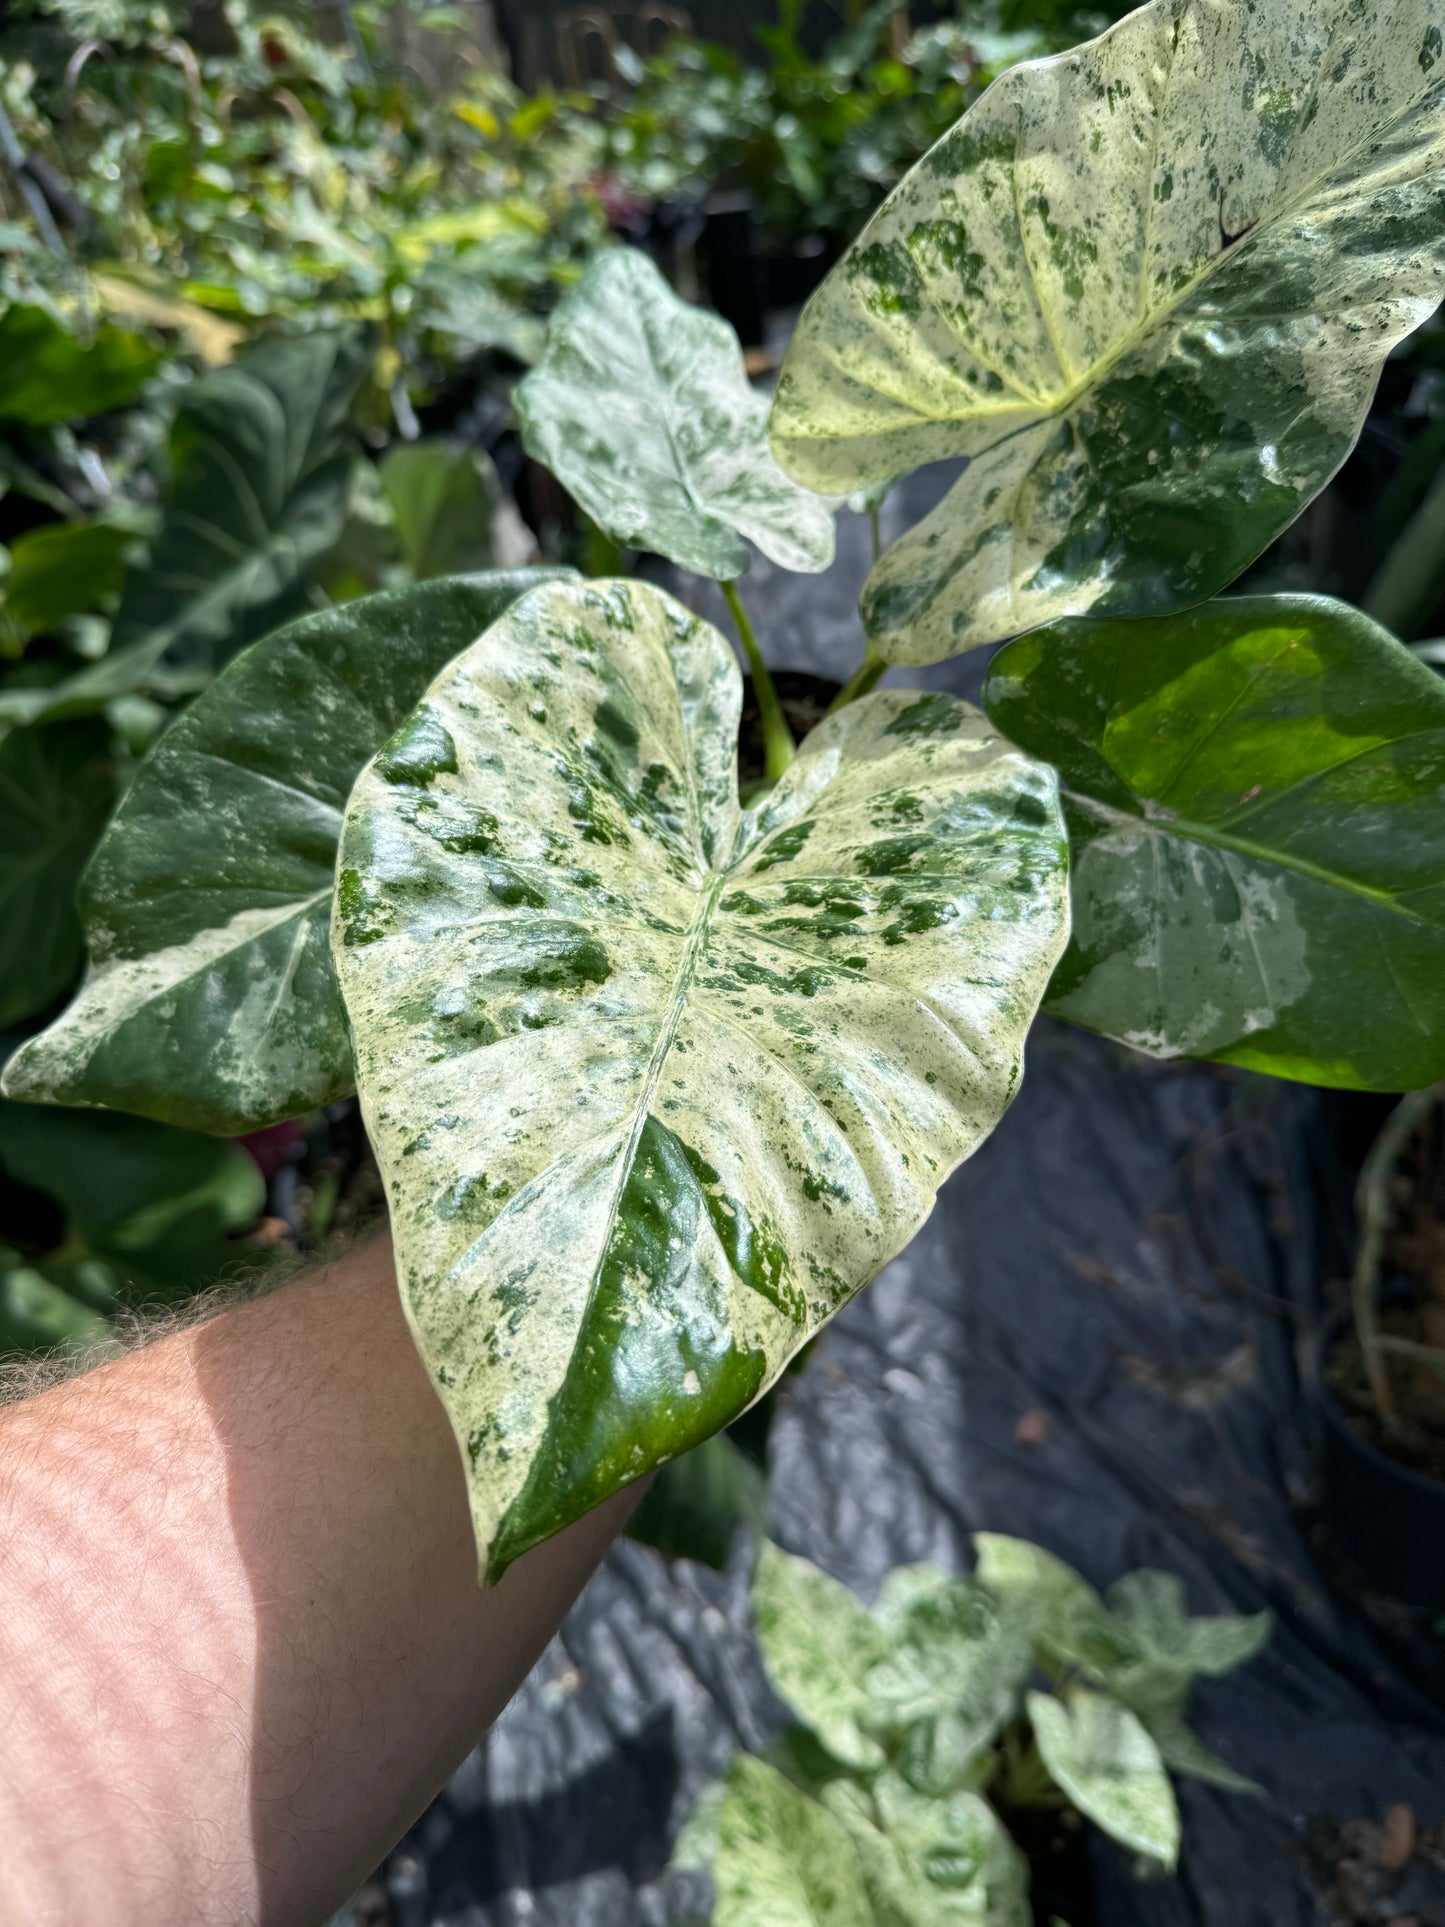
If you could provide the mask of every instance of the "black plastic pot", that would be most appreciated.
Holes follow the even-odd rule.
[[[1316,1402],[1320,1418],[1325,1525],[1332,1544],[1371,1586],[1417,1608],[1445,1610],[1445,1482],[1421,1473],[1387,1456],[1355,1430],[1330,1393],[1326,1370],[1329,1357],[1347,1327],[1347,1312],[1334,1313],[1322,1327],[1314,1362]]]

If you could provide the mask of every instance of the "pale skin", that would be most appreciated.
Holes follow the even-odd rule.
[[[33,1927],[310,1926],[343,1902],[424,1807],[514,1693],[631,1508],[626,1492],[518,1562],[494,1590],[480,1590],[457,1445],[415,1353],[397,1300],[389,1240],[382,1234],[297,1283],[171,1336],[0,1412],[0,1921]]]

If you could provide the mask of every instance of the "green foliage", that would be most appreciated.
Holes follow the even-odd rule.
[[[53,1004],[73,986],[84,958],[84,939],[74,897],[81,871],[116,798],[118,772],[107,726],[92,720],[17,729],[0,741],[0,1027],[10,1027]]]
[[[1445,735],[1445,692],[1433,674],[1363,614],[1320,597],[1234,598],[1156,621],[1084,621],[1032,634],[995,658],[984,699],[991,718],[1011,739],[1059,768],[1071,835],[1072,942],[1050,988],[1050,1009],[1160,1057],[1205,1056],[1315,1083],[1389,1091],[1426,1085],[1445,1074],[1445,994],[1440,971],[1445,930],[1445,807],[1438,776]]]
[[[1164,615],[1224,589],[1325,485],[1356,441],[1384,359],[1435,308],[1445,284],[1439,0],[1217,7],[1202,0],[1154,0],[1083,49],[1007,73],[898,187],[808,307],[787,354],[773,413],[773,445],[784,468],[811,487],[841,493],[947,456],[971,457],[945,501],[879,561],[863,593],[863,625],[890,661],[925,663],[1071,615]]]
[[[849,1592],[805,1561],[763,1546],[753,1589],[758,1635],[772,1683],[803,1728],[773,1752],[770,1765],[741,1756],[729,1771],[718,1814],[716,1792],[709,1793],[679,1844],[677,1864],[708,1865],[739,1921],[780,1918],[794,1891],[820,1896],[823,1865],[846,1906],[870,1927],[1027,1927],[1027,1870],[997,1811],[1066,1801],[1130,1849],[1172,1867],[1179,1849],[1179,1816],[1150,1705],[1125,1696],[1145,1663],[1158,1665],[1171,1681],[1163,1737],[1177,1741],[1190,1679],[1229,1670],[1255,1654],[1267,1635],[1266,1619],[1188,1618],[1177,1578],[1160,1572],[1131,1574],[1112,1587],[1108,1606],[1066,1565],[1025,1542],[980,1534],[977,1577],[961,1581],[925,1565],[894,1571],[871,1615]],[[1040,1669],[1055,1682],[1058,1695],[1030,1690]],[[941,1724],[960,1740],[951,1754],[936,1743]],[[935,1771],[921,1780],[915,1769],[925,1759]]]
[[[780,472],[767,447],[767,403],[749,386],[736,336],[726,322],[678,299],[649,259],[634,250],[613,250],[599,256],[553,316],[546,355],[516,389],[515,402],[526,448],[558,476],[595,522],[619,544],[654,550],[693,572],[724,579],[739,576],[748,566],[747,538],[779,566],[810,573],[827,568],[835,553],[832,515],[825,504]]]
[[[333,947],[354,1041],[362,1104],[388,1190],[399,1274],[411,1321],[463,1448],[483,1566],[492,1573],[631,1478],[695,1444],[743,1411],[819,1327],[913,1235],[945,1174],[991,1130],[1017,1083],[1021,1042],[1064,938],[1059,828],[1050,778],[991,736],[977,712],[947,696],[882,692],[825,723],[760,807],[743,815],[737,801],[738,666],[719,634],[644,584],[609,583],[538,588],[451,665],[355,784],[342,833]]]
[[[161,354],[143,335],[101,325],[88,340],[74,332],[57,315],[38,303],[11,303],[0,314],[0,421],[41,428],[117,409],[135,400],[158,366]]]
[[[121,1308],[169,1300],[257,1262],[257,1254],[231,1243],[232,1234],[250,1227],[263,1204],[264,1188],[257,1166],[245,1152],[227,1143],[131,1117],[57,1110],[0,1100],[0,1349],[34,1349],[57,1343],[84,1346],[102,1337],[105,1317]]]
[[[386,592],[290,623],[242,654],[170,730],[147,759],[95,855],[83,894],[93,973],[66,1014],[10,1060],[4,1086],[12,1095],[54,1103],[103,1104],[207,1131],[243,1131],[295,1115],[355,1088],[350,1041],[327,944],[337,843],[346,798],[360,769],[400,723],[436,673],[545,572],[522,571],[439,580],[406,592]],[[28,730],[0,745],[0,769],[14,745],[42,735]],[[76,868],[90,848],[84,831],[71,837]],[[64,971],[72,974],[80,946],[76,928]],[[77,808],[62,784],[52,810]]]

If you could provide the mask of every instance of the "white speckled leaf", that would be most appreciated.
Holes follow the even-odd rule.
[[[719,1850],[712,1869],[717,1901],[712,1927],[876,1927],[876,1919],[849,1832],[837,1817],[760,1759],[742,1753],[731,1763],[719,1824]]]
[[[766,1540],[760,1548],[751,1601],[761,1652],[774,1690],[838,1761],[861,1771],[882,1766],[884,1750],[858,1723],[867,1711],[869,1669],[885,1657],[885,1645],[879,1629],[863,1603],[849,1590],[806,1559],[794,1557]]]
[[[1037,1692],[1027,1695],[1027,1708],[1041,1756],[1050,1774],[1080,1812],[1123,1845],[1173,1868],[1180,1845],[1180,1820],[1173,1788],[1154,1741],[1135,1715],[1107,1696],[1074,1686],[1062,1700]]]
[[[4,1091],[27,1101],[108,1106],[215,1133],[234,1134],[299,1114],[354,1088],[349,1038],[328,944],[336,849],[346,797],[358,772],[396,727],[441,667],[524,592],[557,572],[518,570],[452,577],[378,594],[289,623],[242,654],[159,740],[144,761],[85,873],[81,902],[92,968],[76,999],[48,1029],[24,1044],[5,1068]]]
[[[1017,1086],[1024,1035],[1067,931],[1063,850],[1053,774],[1002,743],[975,710],[945,695],[879,692],[824,723],[759,810],[740,814],[734,761],[741,678],[724,639],[656,589],[623,583],[550,586],[527,597],[448,669],[355,787],[343,834],[333,948],[352,1027],[363,1107],[389,1191],[403,1302],[463,1449],[483,1570],[492,1572],[606,1496],[743,1411],[817,1329],[905,1243],[927,1215],[940,1182],[992,1129]]]
[[[1223,589],[1324,485],[1356,440],[1385,354],[1435,308],[1445,274],[1445,0],[1155,0],[1082,48],[1006,72],[900,184],[807,307],[784,364],[772,417],[773,447],[787,470],[816,489],[841,492],[948,455],[973,458],[945,502],[883,557],[864,588],[863,620],[892,661],[927,662],[1073,614],[1162,615]]]
[[[766,399],[749,385],[736,333],[722,318],[680,300],[646,255],[616,248],[598,256],[552,316],[545,357],[515,390],[514,399],[527,452],[552,470],[591,517],[617,542],[660,553],[690,571],[720,579],[735,578],[749,567],[745,537],[775,563],[800,573],[824,570],[834,558],[832,507],[782,473],[768,446]]]

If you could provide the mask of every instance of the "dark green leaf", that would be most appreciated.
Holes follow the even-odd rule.
[[[110,728],[101,719],[13,729],[0,743],[0,1026],[11,1026],[52,1004],[74,984],[84,957],[83,933],[75,899],[77,884],[115,801],[116,783]]]
[[[12,1058],[4,1082],[11,1095],[57,1103],[106,1105],[209,1131],[236,1132],[294,1115],[354,1088],[350,1044],[327,942],[340,816],[356,775],[448,661],[489,626],[518,595],[558,572],[518,571],[447,579],[370,597],[296,621],[245,652],[158,742],[141,767],[85,881],[84,908],[93,969],[71,1009]]]
[[[1321,597],[1229,598],[1168,620],[1077,622],[1019,640],[995,659],[984,698],[993,721],[1014,741],[1060,769],[1072,843],[1073,940],[1049,991],[1050,1010],[1160,1057],[1206,1057],[1321,1084],[1392,1091],[1429,1084],[1445,1072],[1445,687],[1424,665],[1364,615]]]
[[[69,615],[105,608],[121,592],[127,556],[137,539],[131,530],[99,522],[64,522],[30,531],[18,537],[11,546],[11,566],[0,590],[0,612],[27,635],[50,633]]]
[[[13,304],[0,315],[0,418],[42,428],[117,409],[134,400],[160,362],[160,350],[141,335],[104,325],[89,340],[82,340],[49,311],[37,305]]]
[[[433,441],[398,445],[389,451],[380,468],[381,483],[392,508],[404,558],[416,579],[488,569],[496,560],[492,523],[502,497],[495,468],[485,454],[465,446]]]
[[[765,1530],[767,1518],[767,1485],[763,1470],[724,1433],[719,1433],[661,1468],[630,1521],[626,1534],[637,1542],[650,1545],[668,1557],[691,1559],[719,1571],[726,1567],[741,1528],[757,1538]]]

